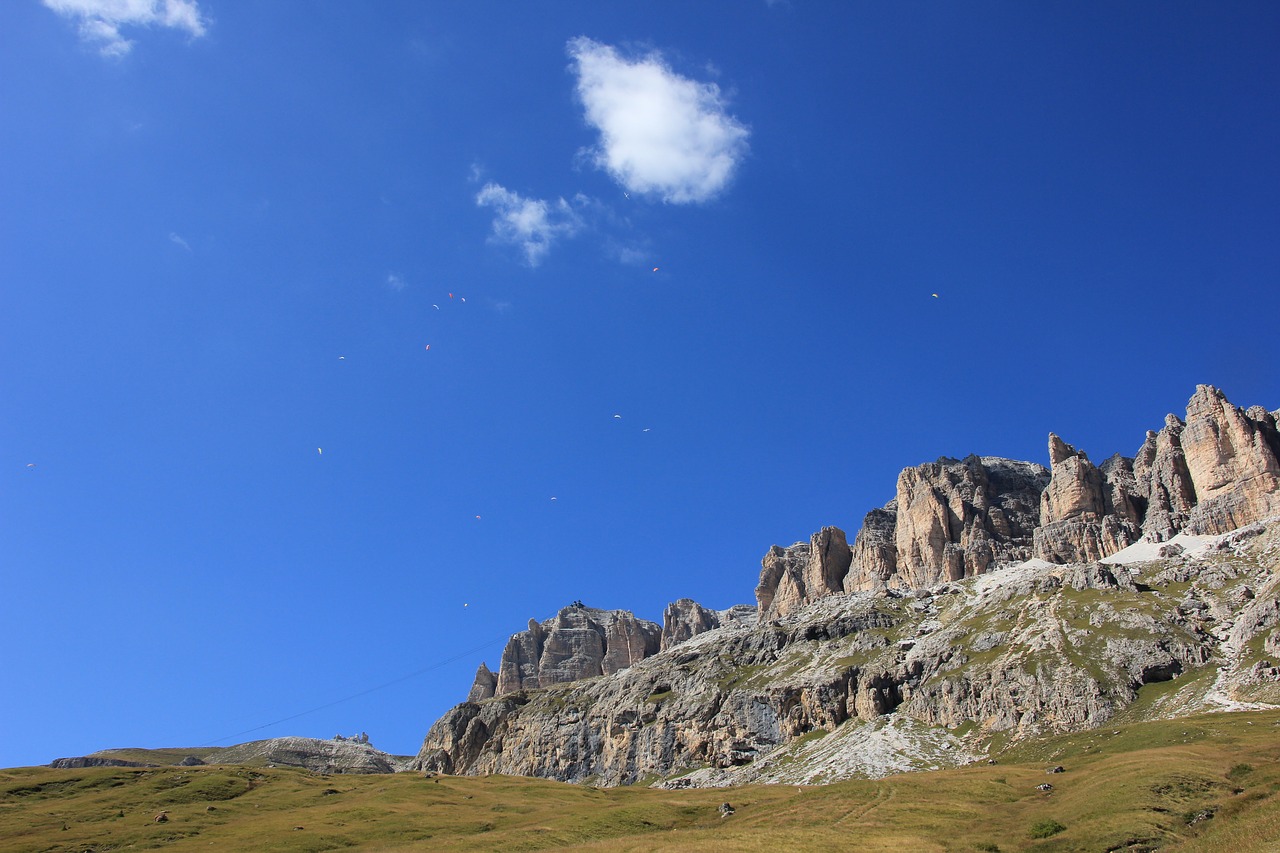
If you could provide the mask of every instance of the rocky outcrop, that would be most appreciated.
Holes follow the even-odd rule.
[[[478,702],[492,697],[496,694],[497,676],[487,666],[483,661],[479,667],[475,676],[472,687],[468,693],[467,702]]]
[[[1034,527],[1038,522],[1040,494],[1048,480],[1048,473],[1041,465],[998,458],[970,456],[961,461],[944,458],[937,462],[906,469],[899,477],[896,498],[898,512],[895,536],[897,548],[897,573],[903,587],[920,588],[942,581],[976,576],[996,562],[1016,562],[1030,558]]]
[[[158,767],[158,764],[95,756],[80,756],[55,759],[48,766],[55,769],[76,769],[92,767]]]
[[[1163,542],[1181,531],[1203,534],[1220,533],[1280,513],[1280,435],[1275,414],[1256,406],[1246,411],[1233,406],[1213,386],[1199,386],[1188,406],[1186,423],[1171,413],[1160,432],[1150,432],[1133,460],[1116,454],[1098,467],[1082,452],[1051,433],[1049,440],[1049,471],[1032,463],[989,457],[945,458],[901,471],[894,500],[866,515],[850,550],[838,528],[824,528],[807,543],[772,547],[763,559],[756,596],[762,618],[779,618],[836,591],[916,589],[983,573],[995,566],[1034,557],[1059,564],[1099,560],[1144,539]]]
[[[708,609],[686,597],[670,604],[665,609],[660,651],[665,651],[696,636],[719,627],[734,624],[753,624],[757,621],[758,609],[755,605],[735,605],[727,609],[718,611]]]
[[[1137,488],[1130,460],[1117,456],[1110,458],[1101,469],[1090,462],[1087,456],[1051,433],[1049,437],[1049,455],[1051,463],[1051,479],[1040,498],[1040,525],[1034,530],[1034,549],[1036,557],[1055,563],[1089,562],[1111,555],[1136,542],[1141,534],[1135,502]]]
[[[1153,541],[1165,541],[1184,528],[1196,501],[1195,492],[1182,448],[1181,439],[1184,424],[1177,416],[1168,414],[1164,426],[1159,432],[1148,431],[1145,442],[1135,458],[1134,467],[1135,479],[1139,489],[1146,499],[1146,511],[1142,524],[1144,536]]]
[[[865,516],[852,548],[852,566],[844,581],[844,591],[849,592],[868,590],[886,589],[897,573],[897,556],[896,533],[897,507],[895,499],[879,509],[874,509]]]
[[[660,650],[665,650],[706,631],[719,627],[720,621],[718,613],[704,607],[691,599],[683,598],[669,604],[664,612],[660,646]]]
[[[376,749],[370,745],[353,740],[325,740],[297,737],[284,737],[246,743],[214,751],[204,756],[205,764],[264,764],[288,767],[297,767],[320,773],[348,773],[365,774],[398,772],[406,769],[409,760],[400,756],[394,756]]]
[[[531,619],[527,630],[512,636],[504,650],[494,687],[495,696],[603,675],[608,675],[630,666],[659,651],[662,629],[656,624],[636,617],[628,611],[618,610],[607,611],[576,604],[560,610],[554,618],[539,623]]]
[[[1210,534],[1226,532],[1280,512],[1280,449],[1275,418],[1261,406],[1245,411],[1231,404],[1222,392],[1212,386],[1200,385],[1188,404],[1186,425],[1182,435],[1182,445],[1197,501],[1186,525],[1191,533]]]
[[[785,615],[806,604],[831,594],[843,591],[845,578],[852,561],[852,552],[843,531],[835,527],[824,527],[812,536],[809,543],[796,543],[788,548],[772,547],[763,558],[761,576],[756,591],[758,605],[761,616],[767,618]]]
[[[809,543],[797,543],[785,549],[774,545],[765,555],[756,594],[762,618],[780,618],[815,600],[838,592],[917,588],[979,574],[995,564],[1021,561],[1030,558],[1033,534],[1039,515],[1040,494],[1049,480],[1048,471],[1037,464],[999,458],[971,456],[963,460],[947,458],[906,469],[899,475],[896,498],[881,509],[868,513],[851,549],[842,530],[830,526],[813,535]]]

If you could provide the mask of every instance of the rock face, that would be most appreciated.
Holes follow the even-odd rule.
[[[669,604],[664,612],[660,646],[660,650],[665,650],[702,633],[720,626],[719,614],[704,607],[691,599],[683,598]]]
[[[797,543],[788,548],[773,546],[765,556],[756,592],[761,618],[781,618],[818,599],[837,592],[917,588],[979,574],[996,563],[1021,561],[1030,557],[1034,530],[1039,517],[1040,494],[1049,480],[1049,472],[1037,464],[998,458],[972,456],[962,460],[946,458],[904,470],[899,477],[896,497],[882,508],[867,513],[851,549],[842,530],[833,527],[823,528],[806,543]]]
[[[917,588],[980,574],[994,563],[1026,560],[1030,557],[1033,533],[1039,514],[1039,500],[1049,475],[1041,465],[999,458],[970,456],[960,462],[949,458],[904,470],[898,479],[896,502],[898,511],[895,538],[897,549],[897,575],[900,587]]]
[[[812,536],[809,543],[797,543],[785,549],[775,545],[766,554],[762,561],[761,577],[756,592],[759,611],[763,617],[781,616],[815,600],[843,590],[844,580],[852,561],[852,553],[843,530],[833,527],[824,527]]]
[[[897,506],[895,499],[880,509],[873,510],[865,516],[852,549],[852,569],[844,580],[844,589],[848,592],[888,588],[891,580],[897,575],[897,557],[896,534]]]
[[[1034,531],[1034,551],[1038,558],[1057,563],[1085,562],[1097,560],[1115,553],[1138,540],[1141,534],[1135,502],[1137,488],[1130,460],[1117,456],[1108,460],[1101,469],[1091,463],[1087,456],[1051,433],[1049,437],[1049,454],[1051,462],[1051,478],[1040,499],[1040,525]]]
[[[658,625],[621,610],[605,611],[576,604],[562,609],[553,619],[539,623],[531,619],[527,630],[512,636],[504,650],[494,687],[494,696],[613,673],[630,666],[659,651],[662,629]]]
[[[471,689],[468,694],[468,702],[478,702],[492,697],[496,694],[497,677],[487,666],[483,661],[478,669]]]
[[[1188,405],[1186,425],[1182,435],[1182,445],[1197,501],[1186,526],[1193,533],[1212,534],[1228,531],[1280,512],[1280,446],[1274,417],[1262,407],[1255,407],[1247,412],[1230,404],[1222,392],[1212,386],[1200,385]]]
[[[1155,541],[1165,541],[1184,528],[1195,503],[1195,492],[1182,448],[1181,439],[1184,423],[1172,413],[1166,416],[1165,425],[1158,433],[1149,431],[1134,463],[1135,480],[1146,499],[1146,511],[1142,524],[1144,536]]]

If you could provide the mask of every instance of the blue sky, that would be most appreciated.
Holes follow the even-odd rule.
[[[686,595],[716,609],[751,601],[762,554],[832,523],[854,534],[865,512],[891,498],[899,469],[945,455],[1000,455],[1044,462],[1050,429],[1097,458],[1134,451],[1202,383],[1218,384],[1236,404],[1280,407],[1274,345],[1280,275],[1280,9],[1271,4],[659,2],[435,3],[20,0],[0,5],[0,622],[8,639],[0,663],[0,766],[32,764],[112,746],[177,746],[366,730],[379,748],[412,754],[439,713],[463,698],[481,659],[495,667],[507,636],[576,599],[658,620],[666,603]]]

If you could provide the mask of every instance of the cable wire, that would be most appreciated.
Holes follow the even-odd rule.
[[[205,742],[200,747],[210,747],[225,741],[275,726],[341,704],[417,677],[484,650],[500,642],[506,642],[510,635],[505,635],[501,638],[489,641],[479,646],[466,650],[446,659],[438,661],[428,666],[387,682],[297,713],[229,735]]]

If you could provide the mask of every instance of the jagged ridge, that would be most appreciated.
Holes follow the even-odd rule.
[[[838,527],[823,528],[806,543],[768,550],[756,591],[760,622],[717,615],[685,599],[668,608],[662,629],[624,612],[572,607],[512,638],[496,677],[483,664],[469,702],[455,707],[431,728],[415,767],[465,773],[518,773],[616,785],[701,767],[699,784],[758,777],[786,744],[810,732],[853,731],[845,723],[883,725],[885,714],[924,725],[1026,736],[1046,730],[1097,725],[1131,702],[1140,686],[1199,670],[1212,659],[1271,654],[1277,607],[1269,560],[1247,585],[1242,579],[1259,566],[1239,556],[1234,568],[1184,569],[1188,576],[1158,587],[1097,563],[1140,541],[1159,542],[1179,534],[1218,534],[1280,512],[1280,450],[1274,414],[1258,407],[1240,411],[1212,386],[1198,386],[1183,421],[1171,415],[1160,432],[1150,432],[1135,459],[1116,456],[1099,466],[1055,435],[1049,436],[1050,467],[991,457],[947,458],[903,471],[893,501],[868,514],[852,547]],[[1214,634],[1198,619],[1207,607],[1218,624],[1249,624],[1244,636]],[[966,754],[960,743],[931,735],[933,761]],[[626,638],[627,654],[605,663],[611,630]],[[1188,582],[1199,597],[1174,604],[1172,587]],[[1273,671],[1258,658],[1251,671],[1265,683]],[[1225,587],[1244,589],[1238,602],[1221,598]],[[1073,593],[1095,596],[1083,611]],[[1218,591],[1195,586],[1211,576]]]

